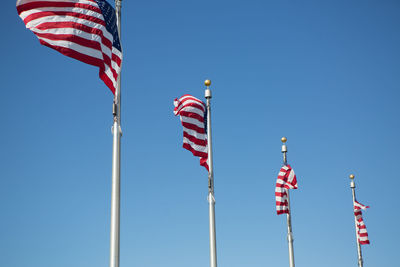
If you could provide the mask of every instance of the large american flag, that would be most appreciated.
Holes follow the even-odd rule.
[[[366,206],[356,201],[354,201],[354,213],[356,221],[356,225],[357,237],[360,245],[370,244],[366,227],[364,223],[361,210],[365,210],[370,207],[368,206]]]
[[[276,207],[278,216],[280,214],[289,213],[288,202],[288,197],[287,190],[290,189],[297,189],[297,181],[296,176],[293,170],[290,165],[284,165],[280,170],[277,180],[275,189]]]
[[[200,100],[190,95],[186,94],[179,98],[174,100],[174,112],[175,116],[180,115],[181,122],[183,127],[183,148],[184,148],[192,152],[194,156],[200,157],[200,165],[204,166],[208,170],[209,170],[207,162],[208,156],[207,138],[206,129],[206,107],[204,103]]]
[[[67,56],[95,66],[99,67],[99,76],[114,94],[116,89],[118,76],[120,73],[122,58],[122,50],[118,34],[118,30],[116,22],[116,16],[114,8],[105,0],[44,0],[40,1],[32,0],[17,0],[17,12],[28,28],[39,38],[41,44],[54,49]]]

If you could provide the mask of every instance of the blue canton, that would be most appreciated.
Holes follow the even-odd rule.
[[[105,0],[95,0],[97,3],[102,12],[106,24],[106,28],[113,36],[113,46],[121,52],[122,52],[122,50],[119,38],[118,31],[116,13],[114,8]]]

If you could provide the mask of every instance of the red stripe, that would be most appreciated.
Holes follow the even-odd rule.
[[[121,62],[122,62],[121,58],[114,53],[112,53],[112,61],[114,61],[119,67],[121,66]]]
[[[193,130],[200,134],[205,134],[205,129],[203,128],[201,128],[196,125],[190,123],[182,122],[182,125],[186,128]]]
[[[207,163],[207,158],[200,158],[200,165],[205,167],[207,170],[208,171],[209,171],[209,167]]]
[[[17,11],[19,15],[24,11],[40,8],[49,7],[76,7],[80,8],[94,11],[98,13],[102,14],[100,8],[91,5],[79,3],[69,2],[56,2],[40,1],[36,1],[34,2],[28,3],[17,6]],[[92,2],[98,4],[94,1],[89,0]]]
[[[203,111],[203,112],[205,111],[204,104],[200,101],[197,99],[193,97],[190,97],[183,100],[181,100],[182,96],[179,100],[180,102],[176,109],[180,110],[182,105],[182,108],[191,106],[199,109]],[[186,103],[187,101],[191,101],[190,100],[196,101],[198,103]]]
[[[184,110],[189,109],[189,110],[193,109],[197,109],[201,112],[204,113],[204,111],[199,104],[195,103],[187,103],[189,104],[181,105],[180,104],[173,110],[176,112],[180,115],[180,113]]]
[[[191,103],[187,103],[183,105],[186,109],[186,107],[190,107],[199,109],[203,112],[205,111],[204,106],[202,104],[198,103],[193,103],[193,102]],[[186,100],[182,103],[187,102]]]
[[[78,60],[88,64],[100,67],[104,66],[103,61],[97,58],[92,57],[85,54],[80,53],[74,50],[68,48],[56,46],[50,44],[42,40],[39,40],[41,44],[49,47],[56,50],[61,53],[67,56]]]
[[[204,123],[204,117],[196,113],[185,111],[182,110],[180,113],[181,116],[186,117],[192,118],[198,120],[200,122]]]
[[[207,141],[205,140],[199,139],[194,136],[193,136],[188,133],[184,131],[183,134],[183,136],[189,140],[197,145],[203,146],[207,146]]]
[[[33,20],[40,18],[42,18],[48,16],[69,16],[73,17],[90,21],[101,25],[105,27],[105,23],[104,20],[98,18],[83,14],[74,12],[58,11],[48,11],[44,12],[34,13],[28,16],[24,19],[24,23],[26,24]]]
[[[94,34],[100,36],[103,44],[111,50],[112,48],[112,41],[105,37],[102,30],[95,28],[79,23],[71,21],[67,21],[69,22],[45,22],[38,25],[34,28],[44,31],[50,29],[70,28],[78,30],[83,31],[89,34]]]
[[[109,66],[110,69],[115,80],[117,80],[118,76],[118,75],[115,69],[113,67],[112,69],[111,61],[110,57],[106,54],[105,53],[101,54],[103,55],[103,60],[105,64]]]
[[[196,156],[203,158],[207,158],[208,156],[208,154],[203,152],[200,152],[194,149],[190,146],[191,145],[187,143],[183,143],[183,148],[184,148],[192,152],[193,155]]]
[[[43,33],[39,33],[35,32],[35,34],[39,37],[40,37],[55,41],[70,41],[79,45],[94,49],[100,51],[98,52],[102,52],[100,43],[96,41],[89,40],[76,35],[70,34],[61,34]]]
[[[190,100],[196,101],[197,102],[203,106],[204,106],[204,103],[200,100],[199,99],[194,97],[194,96],[188,94],[186,94],[184,95],[180,98],[180,100],[183,104],[184,103]]]
[[[107,75],[100,69],[99,72],[99,76],[100,78],[112,92],[114,95],[115,93],[116,87],[115,89],[113,82],[114,81],[111,81]]]
[[[209,168],[207,162],[208,157],[208,153],[200,152],[195,150],[187,143],[183,143],[183,148],[187,149],[187,150],[191,151],[194,156],[200,157],[200,165],[203,166],[209,171]]]
[[[277,213],[278,215],[283,214],[288,214],[289,213],[288,210],[277,210]]]

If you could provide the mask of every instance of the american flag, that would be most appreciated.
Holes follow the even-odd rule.
[[[116,22],[116,16],[114,8],[105,0],[44,0],[40,1],[30,0],[18,0],[16,4],[18,13],[28,29],[30,29],[39,39],[41,44],[50,47],[67,56],[92,65],[99,67],[99,76],[114,94],[116,89],[118,76],[120,73],[122,58],[122,50],[118,34],[118,30]]]
[[[175,116],[180,115],[181,122],[183,127],[183,148],[184,148],[192,152],[194,156],[200,157],[200,165],[204,166],[208,170],[209,170],[207,162],[208,156],[207,138],[206,129],[206,107],[204,103],[200,100],[190,95],[186,94],[180,98],[174,100],[174,112]]]
[[[370,244],[368,237],[368,235],[365,224],[364,223],[361,210],[365,210],[370,207],[368,206],[366,206],[356,201],[354,201],[354,213],[356,221],[356,225],[357,237],[360,245]]]
[[[289,213],[288,202],[288,197],[287,190],[290,189],[297,189],[297,183],[296,176],[293,170],[290,165],[284,165],[280,170],[277,180],[275,189],[276,207],[278,216],[280,214]]]

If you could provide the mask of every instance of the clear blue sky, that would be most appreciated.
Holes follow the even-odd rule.
[[[173,99],[187,93],[203,99],[205,78],[212,79],[212,112],[215,178],[218,264],[222,267],[288,267],[285,217],[276,215],[274,203],[274,186],[282,161],[280,137],[288,136],[288,159],[297,174],[299,189],[291,192],[295,257],[297,267],[319,267],[356,266],[355,232],[348,175],[354,172],[358,201],[372,207],[363,214],[372,245],[363,246],[365,266],[396,266],[400,234],[398,204],[399,179],[400,83],[400,2],[396,0],[340,0],[182,1],[123,0],[122,40],[124,55],[122,78],[123,110],[121,228],[121,266],[158,267],[203,267],[209,265],[207,173],[190,153],[182,148],[182,128],[178,118],[173,115]],[[98,70],[40,45],[34,34],[27,30],[17,14],[14,1],[3,2],[3,40],[0,45],[3,56],[1,71],[2,89],[0,155],[1,184],[0,189],[0,263],[8,267],[107,267],[109,259],[109,237],[112,135],[112,94],[98,77]]]

